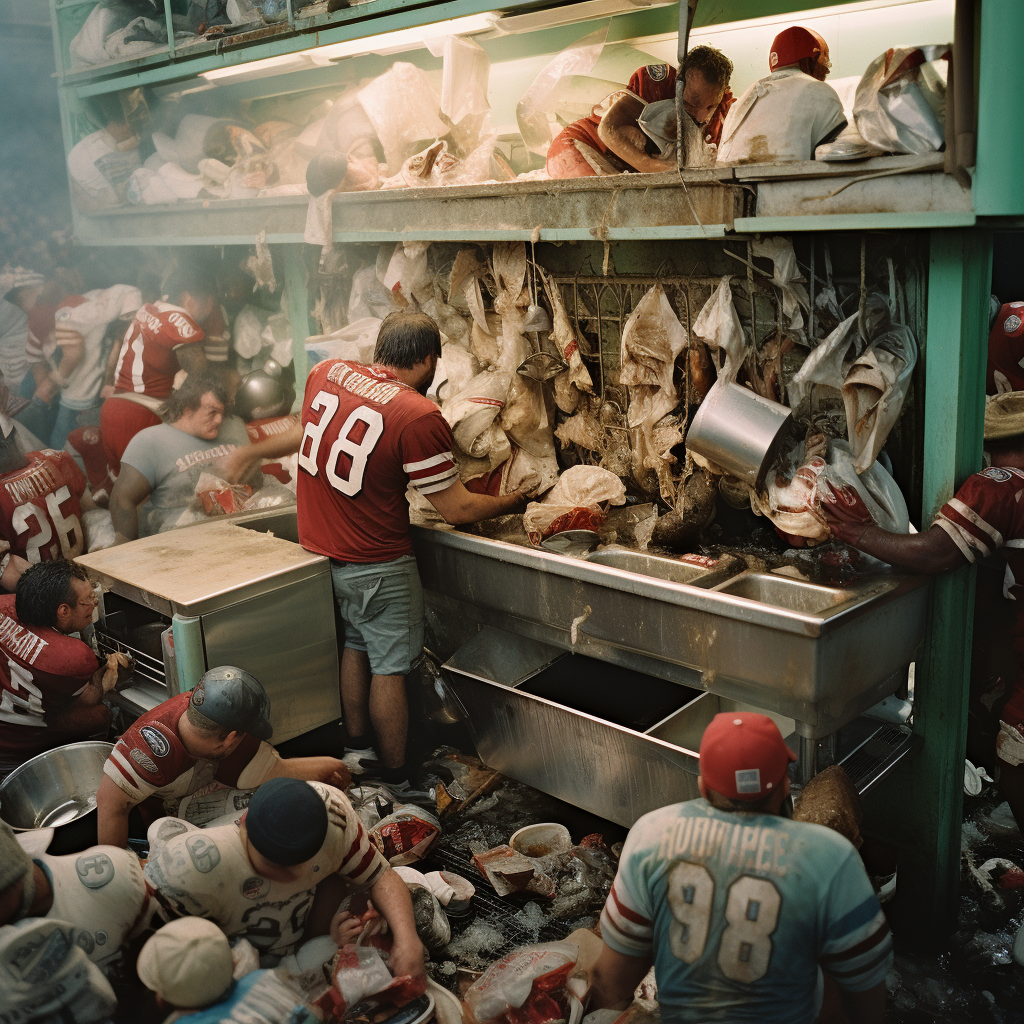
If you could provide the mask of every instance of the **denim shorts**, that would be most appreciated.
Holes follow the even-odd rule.
[[[362,564],[331,564],[334,597],[344,626],[344,647],[367,652],[373,675],[406,675],[421,652],[424,640],[424,610],[422,589],[414,556],[406,555],[391,561]]]

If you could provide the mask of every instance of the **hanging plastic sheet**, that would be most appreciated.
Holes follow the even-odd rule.
[[[748,353],[748,345],[732,299],[731,276],[722,277],[716,290],[705,304],[692,326],[692,334],[702,340],[715,355],[719,381],[734,382],[741,366]],[[721,360],[724,352],[724,366]]]

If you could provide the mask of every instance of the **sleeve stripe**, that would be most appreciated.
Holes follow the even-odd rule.
[[[364,829],[360,821],[357,821],[357,832],[356,837],[347,855],[342,862],[339,869],[345,871],[347,866],[360,852],[365,850],[367,846]]]
[[[874,981],[871,976],[879,967],[884,965],[885,969],[883,975],[887,973],[893,957],[891,936],[883,947],[869,962],[847,969],[840,969],[834,966],[825,968],[841,987],[847,987],[850,983]]]
[[[991,552],[986,545],[971,534],[964,528],[951,521],[940,512],[933,524],[944,530],[950,537],[967,560],[973,564],[975,560],[975,547],[979,550],[984,557],[988,556]]]
[[[879,943],[884,941],[889,934],[890,930],[887,922],[883,921],[882,926],[870,936],[848,950],[822,956],[819,961],[823,964],[830,964],[857,957],[868,952]]]
[[[428,495],[439,491],[446,490],[458,477],[458,471],[453,469],[445,478],[437,483],[421,486],[411,485],[419,494]]]
[[[641,927],[648,928],[652,927],[652,922],[634,911],[626,905],[622,903],[617,894],[614,885],[610,893],[610,897],[614,902],[617,912],[623,917],[632,923]]]
[[[139,786],[136,778],[122,763],[122,759],[118,757],[116,748],[108,758],[108,763],[121,774],[124,778],[134,789],[138,790]],[[112,781],[119,781],[108,772],[107,774],[112,776]]]
[[[885,921],[884,914],[876,896],[872,892],[869,896],[843,916],[834,926],[832,932],[840,937],[835,941],[827,943],[826,948],[837,953],[836,945],[842,948],[843,941],[850,942],[858,931],[863,929],[862,936],[867,936],[871,927],[871,933]],[[860,937],[850,944],[862,941]]]
[[[410,484],[417,488],[434,483],[441,480],[450,478],[456,471],[455,465],[450,465],[439,473],[429,476],[414,478],[410,479]]]
[[[365,854],[356,867],[350,871],[345,871],[346,875],[355,881],[370,867],[376,857],[380,855],[374,846],[369,846]]]
[[[609,912],[609,906],[606,902],[600,921],[601,939],[612,949],[625,955],[638,956],[649,954],[653,945],[653,936],[645,937],[635,937],[618,929]]]
[[[992,527],[973,509],[954,496],[946,503],[947,507],[951,508],[988,535],[992,540],[996,548],[1003,544],[1003,538],[1000,532]]]
[[[452,451],[447,451],[420,461],[412,463],[403,464],[403,468],[406,473],[410,474],[435,467],[447,462],[454,462],[454,457]]]

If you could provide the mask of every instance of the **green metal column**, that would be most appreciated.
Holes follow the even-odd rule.
[[[296,386],[296,408],[301,408],[305,382],[308,372],[305,344],[307,337],[320,332],[310,313],[306,269],[303,259],[303,244],[289,244],[278,247],[283,256],[286,310],[292,331],[292,347]]]
[[[1024,215],[1024,140],[1017,128],[1024,123],[1024,96],[1019,65],[1012,59],[1007,59],[1007,40],[1024,38],[1024,4],[1019,0],[981,0],[981,33],[979,70],[979,96],[976,169],[973,192],[975,210],[980,215]]]
[[[914,730],[924,741],[914,760],[894,771],[870,797],[867,808],[870,831],[894,840],[899,849],[899,874],[893,914],[895,928],[906,937],[927,943],[943,941],[955,925],[958,899],[963,781],[975,574],[971,567],[934,580],[928,628],[916,662]],[[980,469],[992,246],[989,232],[947,230],[931,234],[926,338],[923,350],[925,385],[925,418],[922,528],[928,527],[934,515],[969,474]]]

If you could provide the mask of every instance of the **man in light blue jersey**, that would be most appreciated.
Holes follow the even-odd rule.
[[[627,1007],[637,984],[654,962],[663,1022],[812,1024],[821,1009],[826,971],[841,992],[845,1011],[853,1024],[882,1024],[885,1004],[884,979],[893,962],[891,934],[858,853],[847,839],[824,827],[783,817],[789,793],[788,765],[796,759],[770,717],[746,712],[718,714],[706,730],[700,748],[700,799],[661,808],[640,818],[630,831],[601,921],[604,946],[592,973],[592,1009]]]

